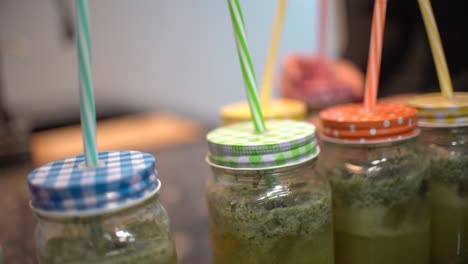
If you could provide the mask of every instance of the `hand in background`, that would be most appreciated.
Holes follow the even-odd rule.
[[[297,55],[289,55],[284,61],[283,68],[280,78],[280,84],[281,96],[294,99],[305,101],[311,109],[320,109],[331,105],[351,102],[361,100],[363,95],[364,87],[364,76],[357,67],[350,62],[345,60],[333,61],[312,57]]]

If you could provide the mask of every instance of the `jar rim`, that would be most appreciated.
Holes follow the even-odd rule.
[[[270,166],[253,168],[251,167],[232,167],[220,165],[215,163],[211,161],[209,157],[211,155],[207,154],[205,157],[205,162],[212,167],[219,169],[235,171],[262,171],[267,170],[280,169],[292,167],[300,165],[304,163],[306,163],[313,160],[317,158],[321,151],[319,146],[317,146],[317,151],[312,155],[304,159],[299,160],[299,161],[288,163],[281,165]]]
[[[434,123],[420,122],[422,121],[418,122],[418,126],[422,128],[453,128],[468,127],[468,123],[462,123],[448,124]]]
[[[150,193],[140,199],[132,201],[116,207],[110,208],[98,209],[100,208],[84,211],[71,211],[67,212],[57,211],[48,211],[40,209],[34,207],[31,199],[29,202],[29,206],[32,211],[37,215],[43,217],[55,219],[65,219],[79,217],[91,217],[106,214],[110,214],[119,212],[141,204],[145,202],[159,194],[162,185],[161,181],[157,178],[158,187]]]
[[[418,127],[417,132],[410,136],[389,140],[367,141],[355,141],[340,139],[332,138],[327,136],[322,133],[319,133],[319,135],[320,139],[326,142],[337,144],[355,146],[366,146],[379,145],[383,145],[397,143],[413,139],[420,135],[420,130]]]

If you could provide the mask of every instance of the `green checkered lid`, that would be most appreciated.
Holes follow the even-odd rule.
[[[256,133],[252,122],[239,123],[232,125],[216,129],[208,133],[207,138],[209,149],[208,161],[214,165],[218,166],[241,169],[256,168],[262,169],[287,166],[303,162],[314,158],[319,152],[315,135],[315,127],[311,124],[303,122],[288,120],[271,120],[266,122],[267,130],[263,134]]]

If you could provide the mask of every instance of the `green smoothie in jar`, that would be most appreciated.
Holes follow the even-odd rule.
[[[128,264],[132,263],[151,264],[155,263],[168,264],[173,264],[177,263],[173,240],[169,235],[170,231],[167,223],[168,219],[164,208],[157,204],[154,198],[148,201],[139,208],[129,209],[119,214],[86,218],[76,218],[56,223],[49,219],[51,225],[60,225],[67,237],[55,237],[48,240],[43,249],[43,253],[39,254],[41,263],[74,263],[86,264],[90,263],[115,264]],[[111,230],[116,221],[120,222],[118,231],[92,234],[95,227]],[[137,221],[133,218],[143,216],[146,210],[153,211],[156,218]],[[79,256],[81,260],[72,260]],[[124,215],[133,215],[128,218]]]
[[[438,157],[431,159],[431,185],[432,219],[431,230],[433,239],[432,242],[432,258],[434,264],[453,263],[458,264],[467,263],[468,259],[468,157],[459,159]]]
[[[373,112],[367,112],[359,105],[346,105],[333,107],[322,111],[320,115],[324,127],[323,136],[323,155],[319,158],[323,173],[329,177],[333,193],[336,264],[394,264],[429,264],[430,218],[428,176],[428,163],[417,147],[416,138],[419,132],[416,127],[416,110],[408,107],[394,104],[378,104]]]
[[[332,216],[331,207],[331,193],[328,181],[315,170],[315,161],[319,151],[315,141],[314,127],[307,123],[291,121],[267,121],[268,132],[256,135],[250,123],[242,123],[214,130],[207,135],[210,151],[207,160],[212,167],[215,176],[207,184],[207,200],[209,208],[210,235],[212,244],[214,263],[259,263],[303,263],[334,264]]]
[[[36,231],[36,250],[39,263],[59,264],[125,264],[129,263],[154,264],[177,264],[174,242],[171,235],[167,213],[158,200],[161,184],[157,177],[154,157],[149,154],[135,151],[99,152],[100,167],[92,168],[85,168],[83,155],[53,162],[35,170],[27,177],[32,196],[31,206],[38,220]]]
[[[429,94],[421,95],[411,98],[408,103],[418,109],[420,118],[419,125],[421,129],[420,143],[425,149],[430,158],[431,196],[432,213],[431,222],[431,263],[436,264],[452,263],[457,264],[468,263],[468,93],[456,92],[451,99],[447,99],[438,94]]]

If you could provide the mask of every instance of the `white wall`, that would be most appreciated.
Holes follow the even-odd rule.
[[[90,0],[91,16],[95,93],[98,111],[115,106],[146,110],[161,110],[181,112],[210,123],[216,123],[218,108],[225,103],[242,100],[244,96],[243,84],[236,53],[226,0]],[[10,107],[15,113],[28,118],[34,123],[46,120],[54,120],[67,115],[78,115],[77,82],[77,72],[74,46],[67,44],[60,39],[57,13],[52,0],[0,0],[0,39],[4,54],[2,59],[6,86],[6,98]],[[314,52],[315,48],[315,32],[316,22],[315,7],[317,0],[290,0],[280,56],[292,51]],[[274,13],[277,1],[269,0],[242,0],[248,36],[255,68],[260,81]],[[336,54],[336,48],[330,47],[330,54]]]

